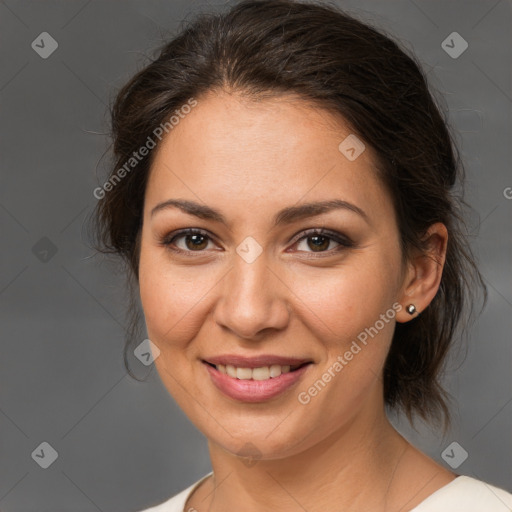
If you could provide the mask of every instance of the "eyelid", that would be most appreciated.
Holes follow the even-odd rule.
[[[328,237],[340,244],[347,246],[351,246],[355,243],[347,236],[341,233],[327,229],[328,228],[311,228],[301,231],[295,235],[289,243],[293,243],[293,245],[305,238],[315,235],[319,235]]]
[[[207,231],[203,229],[199,228],[184,228],[179,230],[174,231],[162,237],[159,242],[164,247],[179,253],[195,253],[200,254],[206,252],[205,250],[199,251],[187,251],[177,248],[173,248],[169,247],[174,243],[174,240],[180,237],[184,237],[188,235],[201,235],[205,237],[210,241],[216,244],[216,237],[211,234]]]
[[[341,233],[327,229],[323,228],[311,228],[301,231],[292,237],[288,243],[294,246],[299,242],[311,236],[317,235],[324,236],[339,244],[336,248],[325,251],[313,252],[303,251],[299,251],[300,253],[311,254],[311,257],[322,257],[322,255],[331,255],[342,249],[353,247],[355,244],[349,237]],[[204,236],[215,244],[216,237],[212,235],[206,230],[199,228],[185,228],[170,233],[163,237],[159,243],[166,248],[176,253],[199,256],[210,251],[202,250],[198,251],[186,250],[171,247],[175,239],[189,235],[193,235],[198,234]]]

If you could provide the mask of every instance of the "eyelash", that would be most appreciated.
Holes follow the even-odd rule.
[[[323,254],[327,254],[328,256],[354,246],[354,242],[347,237],[337,233],[321,228],[314,228],[309,230],[304,231],[301,237],[296,240],[293,244],[294,246],[303,240],[313,236],[318,235],[327,238],[336,242],[341,245],[333,249],[326,251],[321,251],[317,253],[311,252],[314,256],[309,257],[314,258],[324,257]],[[160,241],[160,244],[172,252],[192,257],[203,255],[206,250],[193,251],[180,249],[173,246],[176,239],[189,235],[201,235],[212,241],[212,239],[206,231],[195,228],[187,228],[168,235]]]

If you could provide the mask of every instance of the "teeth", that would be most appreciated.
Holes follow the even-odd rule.
[[[259,367],[261,368],[256,368],[252,370],[251,375],[252,373],[252,379],[255,380],[266,380],[270,378],[270,367]],[[237,374],[238,376],[238,371]]]
[[[270,378],[274,378],[279,377],[282,373],[286,373],[290,372],[290,365],[274,365],[255,368],[249,368],[237,367],[230,365],[222,365],[215,365],[217,370],[220,372],[241,380],[266,380]]]
[[[244,380],[252,378],[252,370],[248,368],[236,368],[236,376],[238,379],[242,379]]]

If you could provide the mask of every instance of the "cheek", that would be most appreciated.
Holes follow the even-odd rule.
[[[182,290],[177,289],[176,277],[172,278],[162,265],[157,253],[154,249],[146,248],[143,242],[141,250],[139,273],[139,282],[140,296],[149,336],[155,338],[155,342],[161,338],[162,334],[173,328],[179,318],[180,310],[186,306],[182,296]]]
[[[304,409],[314,416],[313,411],[320,414],[328,408],[333,412],[326,428],[344,421],[360,408],[367,397],[379,397],[377,384],[388,353],[394,330],[396,311],[393,307],[394,302],[394,270],[368,260],[359,259],[357,265],[349,265],[323,277],[319,273],[315,280],[295,278],[294,293],[302,300],[301,317],[315,337],[323,346],[324,356],[316,374],[297,391],[303,393],[298,401],[302,404],[312,404]]]
[[[199,267],[171,266],[163,251],[142,247],[139,271],[139,285],[141,301],[149,337],[162,349],[164,344],[166,351],[181,347],[191,341],[200,329],[207,313],[208,291],[214,289],[215,281],[213,272],[201,272]]]
[[[139,282],[140,296],[149,339],[159,348],[160,354],[155,360],[155,366],[166,388],[187,412],[187,400],[191,397],[183,390],[193,385],[193,375],[189,370],[190,360],[195,356],[189,351],[194,349],[194,344],[190,343],[198,335],[204,320],[204,297],[207,290],[211,288],[205,280],[198,280],[196,271],[194,276],[191,270],[186,271],[179,267],[171,268],[161,251],[150,249],[142,250],[139,269]]]
[[[303,318],[309,318],[310,326],[318,331],[318,339],[330,340],[329,345],[345,345],[366,329],[374,325],[377,320],[391,308],[396,296],[396,283],[395,274],[399,271],[381,256],[380,259],[371,257],[347,259],[346,264],[330,270],[322,269],[300,273],[294,273],[291,288],[298,299],[295,304],[301,309]],[[386,324],[382,331],[389,331],[388,322]],[[394,318],[393,311],[387,316]]]

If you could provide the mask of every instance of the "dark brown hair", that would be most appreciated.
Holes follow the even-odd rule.
[[[426,75],[417,59],[386,34],[329,4],[286,0],[249,0],[240,2],[223,14],[200,14],[161,48],[157,56],[119,91],[111,110],[114,164],[111,168],[111,178],[145,142],[157,127],[192,97],[199,101],[202,95],[215,90],[235,91],[253,99],[292,94],[342,117],[354,133],[375,150],[379,175],[389,191],[396,213],[404,262],[414,247],[424,251],[422,236],[432,223],[441,222],[446,225],[449,235],[445,265],[438,293],[427,308],[407,323],[397,323],[383,375],[385,402],[392,409],[404,411],[411,422],[415,413],[430,421],[443,420],[449,425],[448,396],[440,384],[441,374],[458,327],[468,325],[461,317],[467,306],[473,311],[475,284],[483,287],[485,304],[487,290],[473,258],[462,213],[465,203],[462,196],[463,166],[446,119],[430,92]],[[93,215],[98,250],[119,254],[127,264],[132,279],[138,280],[138,260],[144,193],[153,155],[153,150],[101,198]],[[131,342],[141,342],[141,338],[126,341],[125,356]],[[132,313],[132,329],[136,322]]]

